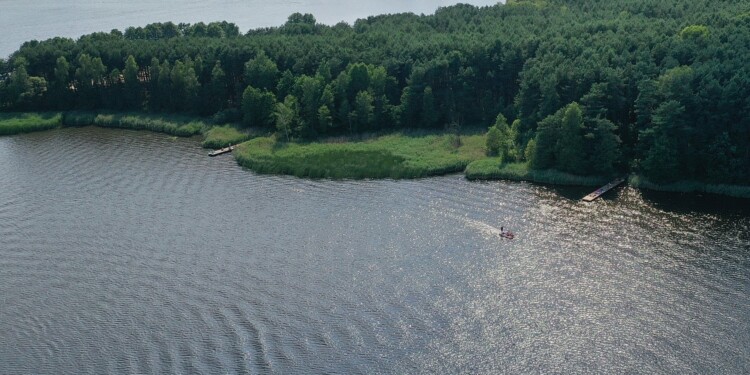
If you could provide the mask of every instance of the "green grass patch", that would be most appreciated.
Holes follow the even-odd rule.
[[[293,175],[299,177],[345,179],[384,178],[415,178],[439,175],[463,171],[469,163],[484,156],[484,135],[467,135],[461,137],[461,145],[457,147],[452,136],[444,134],[411,134],[400,133],[381,136],[358,142],[316,142],[303,144],[276,142],[273,138],[265,137],[257,138],[241,144],[235,152],[235,156],[239,164],[259,173]]]
[[[0,135],[9,135],[39,131],[57,128],[62,125],[62,115],[59,113],[0,113]]]
[[[183,137],[187,137],[199,134],[206,125],[204,122],[190,118],[179,117],[175,116],[132,114],[98,114],[94,120],[94,125],[102,127],[131,129],[136,130],[148,130]]]
[[[498,157],[488,157],[488,158],[477,160],[469,164],[465,170],[466,177],[471,180],[484,180],[500,178],[501,172],[502,158]]]
[[[740,198],[750,198],[750,186],[704,183],[696,181],[680,181],[667,184],[657,184],[647,180],[641,176],[635,175],[630,177],[629,181],[630,185],[638,188],[659,191],[670,192],[693,193],[704,193],[721,195]]]
[[[580,176],[554,170],[533,170],[529,168],[527,163],[515,163],[501,164],[500,158],[486,158],[471,163],[466,169],[466,177],[471,180],[491,180],[500,179],[522,181],[530,181],[547,184],[579,186],[596,186],[606,184],[609,179],[603,177],[591,176]]]
[[[81,111],[69,111],[64,113],[62,121],[63,125],[67,127],[84,126],[89,126],[94,124],[94,121],[98,113],[93,112]]]
[[[208,148],[217,149],[244,142],[253,137],[252,133],[246,131],[244,132],[230,125],[223,126],[216,126],[207,130],[204,134],[205,137],[201,147]]]
[[[140,113],[102,113],[81,111],[67,112],[62,119],[65,126],[84,126],[93,125],[108,128],[117,128],[137,130],[146,130],[168,134],[176,136],[187,137],[200,134],[208,125],[203,120],[188,116],[148,114]]]

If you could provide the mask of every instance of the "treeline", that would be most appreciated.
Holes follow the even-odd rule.
[[[488,151],[503,154],[505,160],[527,160],[534,169],[552,168],[583,175],[633,170],[658,183],[686,179],[718,183],[750,184],[750,56],[750,1],[658,0],[610,1],[510,0],[505,4],[482,8],[465,5],[442,8],[429,17],[404,14],[370,17],[351,24],[321,25],[311,15],[293,14],[281,27],[252,30],[241,36],[236,26],[227,22],[195,25],[166,23],[84,36],[76,41],[63,38],[27,42],[6,61],[0,60],[0,107],[5,111],[93,109],[187,112],[214,117],[217,122],[242,122],[248,126],[272,128],[284,139],[304,139],[325,135],[400,128],[453,128],[495,124]]]

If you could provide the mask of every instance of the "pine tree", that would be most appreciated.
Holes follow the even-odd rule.
[[[126,60],[123,75],[125,82],[125,99],[124,103],[127,108],[132,109],[140,109],[142,102],[142,91],[138,76],[139,68],[133,56],[130,54]]]
[[[245,64],[245,79],[248,84],[254,87],[265,90],[270,90],[276,87],[279,73],[277,65],[261,50],[256,57]]]
[[[267,128],[272,127],[275,122],[274,115],[274,111],[278,108],[275,97],[272,93],[248,86],[243,93],[242,100],[242,107],[244,123],[248,126],[262,127]],[[293,99],[296,103],[296,98]]]
[[[502,136],[501,132],[496,125],[492,125],[489,129],[486,136],[486,147],[488,156],[496,156],[500,155],[501,148],[502,142]]]
[[[560,136],[557,147],[558,151],[557,166],[562,171],[581,174],[585,170],[584,159],[583,117],[581,107],[575,102],[568,105],[565,110],[562,120]]]

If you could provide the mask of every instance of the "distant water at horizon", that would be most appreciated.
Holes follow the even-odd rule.
[[[0,0],[0,22],[3,26],[4,34],[0,41],[0,58],[5,58],[18,49],[22,43],[31,40],[44,40],[58,36],[74,38],[95,32],[107,32],[113,29],[123,30],[131,26],[142,26],[155,22],[194,23],[201,22],[226,21],[236,23],[243,33],[254,28],[282,25],[290,14],[297,12],[313,14],[319,22],[332,25],[341,21],[352,23],[358,19],[380,14],[411,12],[418,14],[432,14],[439,7],[454,5],[459,0],[387,0],[375,2],[367,1],[323,0],[280,0],[270,1],[248,0],[177,0],[166,6],[161,2],[142,0],[133,0],[126,2],[111,0],[37,0],[33,1],[11,0]],[[466,0],[459,2],[480,6],[497,5],[497,0]]]

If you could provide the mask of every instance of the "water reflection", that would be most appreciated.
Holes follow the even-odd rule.
[[[744,373],[750,365],[750,215],[744,202],[706,197],[658,195],[623,187],[591,205],[577,200],[591,189],[561,188],[514,182],[468,182],[458,175],[411,181],[313,181],[280,176],[257,176],[238,167],[230,157],[207,158],[197,140],[176,139],[152,133],[84,128],[0,138],[0,181],[10,181],[0,191],[0,373],[311,373],[504,373],[553,372]],[[497,237],[501,225],[518,233],[513,242]]]

